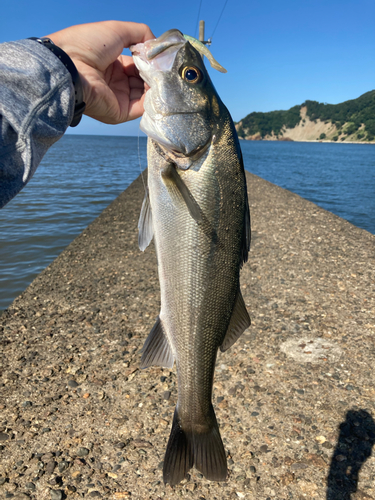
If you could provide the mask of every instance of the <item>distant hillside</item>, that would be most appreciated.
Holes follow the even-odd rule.
[[[324,140],[354,142],[375,142],[375,89],[355,99],[335,105],[306,100],[303,104],[295,106],[286,111],[256,112],[251,113],[237,123],[236,128],[240,138],[251,140],[294,140],[298,141],[319,140]]]

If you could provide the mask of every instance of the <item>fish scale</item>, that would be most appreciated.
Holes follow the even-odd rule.
[[[152,51],[147,50],[147,41],[132,48],[133,56],[142,77],[151,86],[145,98],[145,113],[140,126],[149,135],[148,150],[148,189],[142,209],[139,224],[139,240],[142,251],[154,237],[157,256],[161,296],[160,314],[145,343],[141,363],[142,368],[154,364],[171,367],[176,362],[178,385],[178,399],[166,452],[163,471],[164,481],[173,485],[182,480],[193,465],[210,480],[225,481],[227,474],[226,456],[212,404],[212,393],[217,349],[227,350],[251,323],[239,287],[240,266],[246,261],[250,240],[250,225],[245,176],[239,143],[231,117],[214,89],[199,53],[177,30],[173,30],[152,41]],[[183,80],[184,66],[196,72],[198,85]],[[174,46],[175,60],[171,66],[171,52],[168,53],[168,68],[163,70],[163,52]],[[151,65],[146,56],[150,52],[155,60]],[[168,109],[168,92],[172,103]],[[158,48],[158,39],[163,45]]]

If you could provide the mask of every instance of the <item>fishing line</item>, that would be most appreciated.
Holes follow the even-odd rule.
[[[213,36],[221,19],[222,15],[227,4],[228,0],[226,0],[224,4],[223,8],[220,15],[213,32],[210,38],[212,39]]]
[[[139,166],[141,174],[142,181],[144,188],[146,194],[147,192],[147,188],[144,180],[142,168],[141,162],[140,149],[140,129],[138,129],[138,154]]]

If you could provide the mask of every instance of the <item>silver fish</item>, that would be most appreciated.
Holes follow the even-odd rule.
[[[139,246],[143,251],[154,237],[156,248],[161,295],[161,308],[159,316],[144,345],[141,366],[157,365],[172,368],[176,361],[178,381],[178,400],[165,456],[163,474],[164,482],[175,486],[194,465],[208,480],[223,481],[227,476],[226,456],[212,404],[212,390],[217,350],[226,351],[251,323],[241,294],[239,280],[240,268],[247,259],[250,245],[250,219],[245,175],[239,141],[230,115],[217,94],[202,60],[199,42],[183,35],[177,30],[170,30],[158,38],[132,47],[133,58],[143,80],[150,86],[145,99],[145,112],[141,121],[141,128],[148,136],[148,189],[142,208],[139,223]],[[216,68],[224,69],[211,58]]]

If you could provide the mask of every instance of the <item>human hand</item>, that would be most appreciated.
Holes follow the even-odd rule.
[[[47,36],[71,57],[80,75],[83,87],[84,100],[86,104],[85,114],[99,121],[110,124],[116,124],[135,119],[143,114],[143,103],[147,86],[140,77],[131,57],[120,54],[131,45],[144,42],[155,37],[147,25],[129,22],[113,21],[100,22],[73,26]]]

